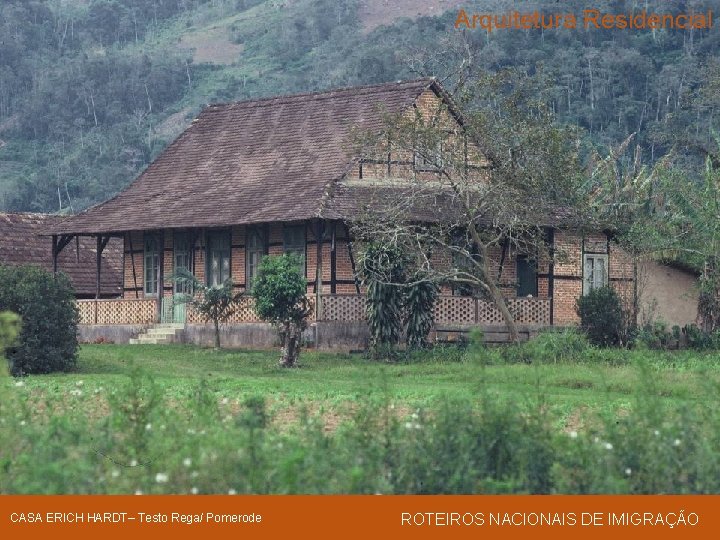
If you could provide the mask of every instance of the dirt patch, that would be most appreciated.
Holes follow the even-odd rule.
[[[232,43],[228,27],[223,25],[218,25],[189,32],[183,35],[179,40],[178,47],[183,50],[191,50],[193,53],[193,63],[208,63],[222,65],[228,65],[233,64],[238,61],[243,49],[243,44]]]
[[[360,4],[358,13],[364,32],[369,32],[380,25],[390,25],[400,18],[409,18],[413,19],[422,16],[438,16],[450,9],[454,9],[467,3],[463,0],[428,0],[424,1],[412,0],[363,0]]]

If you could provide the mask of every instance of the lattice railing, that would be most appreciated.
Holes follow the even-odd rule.
[[[445,324],[504,324],[504,320],[500,312],[492,303],[475,298],[451,296],[440,296],[436,303],[434,313],[436,323]],[[361,295],[323,295],[322,300],[322,314],[318,320],[327,321],[360,321],[365,320],[365,297]],[[524,324],[550,324],[550,300],[542,298],[515,298],[507,300],[507,304],[517,323]]]
[[[152,324],[158,320],[156,300],[124,299],[112,300],[78,300],[77,304],[80,312],[80,324]],[[490,302],[468,297],[440,296],[435,306],[435,321],[439,324],[476,324],[503,325],[504,321],[499,310]],[[339,295],[323,295],[321,314],[315,311],[315,296],[308,297],[314,312],[310,320],[349,322],[365,320],[365,295]],[[542,298],[515,298],[507,300],[507,306],[518,324],[550,324],[550,300]],[[239,308],[227,323],[238,323],[261,322],[254,309],[254,299],[250,297],[243,297]],[[204,319],[188,304],[186,314],[186,322],[191,324],[204,323]]]
[[[365,311],[366,307],[364,295],[325,295],[321,297],[322,309],[322,313],[319,315],[318,320],[327,321],[340,321],[344,322],[361,321],[365,320]]]
[[[80,315],[80,323],[89,325],[96,324],[104,325],[125,324],[151,324],[157,321],[157,304],[156,300],[122,299],[102,299],[98,300],[78,300],[77,304]]]

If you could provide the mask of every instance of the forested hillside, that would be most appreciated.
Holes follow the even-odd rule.
[[[511,9],[582,12],[586,1],[544,2],[425,0],[4,0],[0,5],[0,206],[3,210],[76,211],[112,196],[129,183],[192,119],[206,103],[432,75],[445,79],[450,88],[463,77],[514,67],[547,80],[548,98],[560,121],[581,127],[588,143],[602,150],[635,132],[649,163],[673,148],[689,168],[696,167],[712,148],[712,126],[720,113],[720,29],[701,30],[513,30],[509,31],[455,30],[453,26],[459,4],[469,12],[503,13]],[[661,11],[712,10],[720,17],[720,1],[598,0],[592,6],[616,13],[645,8]]]

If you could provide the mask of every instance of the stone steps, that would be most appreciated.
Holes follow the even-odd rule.
[[[185,326],[184,324],[172,323],[164,323],[154,325],[150,327],[136,337],[129,340],[129,344],[166,344],[178,342],[178,338],[182,336]]]

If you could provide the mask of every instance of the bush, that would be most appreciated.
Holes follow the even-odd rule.
[[[581,320],[581,327],[592,344],[600,346],[618,346],[623,342],[626,332],[626,323],[620,298],[611,287],[602,287],[593,290],[587,295],[580,297],[577,302],[577,312]]]
[[[21,331],[17,343],[6,350],[11,372],[15,375],[34,373],[48,373],[56,371],[68,371],[75,366],[78,345],[77,338],[78,315],[72,287],[67,277],[63,273],[55,276],[51,273],[35,267],[24,266],[20,267],[0,267],[0,311],[7,310],[17,313],[22,319]]]

